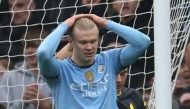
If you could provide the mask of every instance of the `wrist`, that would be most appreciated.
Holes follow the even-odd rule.
[[[104,24],[103,22],[104,28],[106,28],[109,20],[105,19],[104,20]]]

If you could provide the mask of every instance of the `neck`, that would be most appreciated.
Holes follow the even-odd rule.
[[[136,17],[134,16],[136,15],[132,15],[130,16],[122,17],[122,19],[121,19],[123,24],[127,24],[129,22]]]
[[[89,60],[87,61],[78,59],[76,56],[72,55],[71,59],[73,59],[71,60],[75,62],[73,63],[75,63],[79,66],[85,66],[92,65],[94,62],[94,58],[93,60]]]
[[[27,65],[28,69],[32,69],[32,71],[37,77],[39,73],[39,71],[37,65]]]

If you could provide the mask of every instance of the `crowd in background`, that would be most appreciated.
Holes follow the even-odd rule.
[[[22,106],[28,109],[42,108],[43,109],[49,109],[54,108],[52,96],[48,87],[38,69],[38,61],[35,55],[37,49],[42,40],[58,26],[62,22],[73,15],[82,13],[84,14],[91,13],[134,28],[149,36],[152,43],[142,57],[131,66],[129,68],[129,74],[126,79],[125,86],[130,88],[139,89],[139,92],[147,103],[150,97],[151,90],[148,89],[152,87],[154,78],[154,43],[153,8],[153,1],[151,0],[134,1],[126,0],[109,0],[109,5],[106,0],[77,0],[79,1],[71,0],[1,0],[0,9],[0,80],[0,104],[11,109]],[[176,108],[177,109],[184,109],[180,103],[180,99],[188,86],[190,86],[190,71],[185,62],[180,65],[182,66],[180,70],[178,80],[174,92],[173,100],[178,103],[178,107],[181,105],[181,108]],[[111,34],[106,30],[101,29],[99,36],[100,37],[98,54],[105,48],[109,48],[111,46],[104,46],[111,42],[118,42],[122,44],[128,44],[126,42],[115,34]],[[57,50],[58,51],[69,42],[67,38],[63,38],[61,41]],[[21,100],[25,100],[27,103],[23,105]],[[30,100],[36,98],[37,96],[39,100]],[[148,90],[143,91],[143,88],[147,88]],[[10,103],[7,101],[14,101]]]

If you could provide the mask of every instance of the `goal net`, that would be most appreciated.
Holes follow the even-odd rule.
[[[0,66],[4,67],[4,69],[0,70],[0,76],[3,72],[12,70],[12,66],[21,61],[28,59],[27,57],[35,55],[32,51],[26,54],[27,45],[22,46],[23,42],[30,42],[38,40],[43,40],[43,30],[49,33],[55,29],[58,25],[66,19],[75,14],[84,13],[92,13],[97,15],[114,21],[134,28],[146,34],[151,38],[151,42],[150,46],[144,54],[140,57],[138,61],[133,64],[129,67],[129,72],[125,83],[125,87],[129,87],[137,89],[140,93],[150,109],[155,109],[155,98],[154,94],[155,90],[154,77],[154,29],[156,29],[153,24],[154,6],[153,0],[75,0],[12,0],[0,0],[0,62]],[[171,46],[172,64],[171,68],[172,72],[172,88],[174,88],[178,73],[180,68],[180,64],[183,58],[184,53],[186,44],[189,37],[190,31],[190,4],[189,0],[170,0],[171,4],[170,8],[171,14],[170,13],[171,37]],[[38,97],[42,90],[45,97],[37,99],[33,99],[30,101],[37,101],[37,107],[41,106],[40,105],[40,101],[44,101],[47,100],[53,103],[53,99],[51,95],[48,91],[43,91],[47,89],[47,85],[44,80],[43,82],[39,74],[36,78],[35,75],[28,78],[27,76],[29,71],[36,71],[37,67],[24,68],[25,62],[20,65],[20,67],[14,70],[16,73],[21,72],[22,76],[16,80],[10,80],[14,74],[11,73],[7,75],[6,79],[0,78],[0,81],[5,81],[0,83],[0,90],[5,88],[3,96],[6,98],[4,99],[0,99],[0,104],[6,104],[7,108],[11,108],[12,105],[18,106],[18,103],[21,107],[20,108],[24,109],[29,106],[23,104],[31,100],[23,100],[22,98],[25,93],[25,88],[28,86],[35,86],[36,83],[40,88],[37,93]],[[109,38],[106,38],[106,34],[108,36],[110,32],[105,30],[100,30],[100,38],[99,53],[105,49],[111,47],[102,45],[108,42]],[[32,28],[40,28],[41,32],[38,34],[38,38],[31,38],[27,39],[27,35]],[[119,43],[124,44],[119,38],[119,36],[112,36],[116,47],[120,47]],[[67,43],[67,39],[63,38],[57,50],[59,50]],[[11,90],[15,90],[23,92],[19,95]],[[30,81],[26,83],[26,79],[33,79]],[[29,44],[33,47],[33,42]],[[2,61],[4,58],[7,62]]]

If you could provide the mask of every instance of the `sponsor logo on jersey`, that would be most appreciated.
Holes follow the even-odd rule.
[[[88,71],[84,73],[85,77],[88,82],[93,82],[94,80],[94,76],[92,71]]]
[[[99,65],[98,67],[98,71],[99,73],[103,73],[105,69],[105,66],[103,65]]]
[[[108,82],[110,81],[110,76],[111,75],[107,74],[99,81],[95,82],[90,82],[82,84],[74,83],[73,82],[70,86],[72,90],[80,91],[81,93],[81,97],[89,97],[98,96],[102,94],[102,93],[106,93],[107,89]]]

